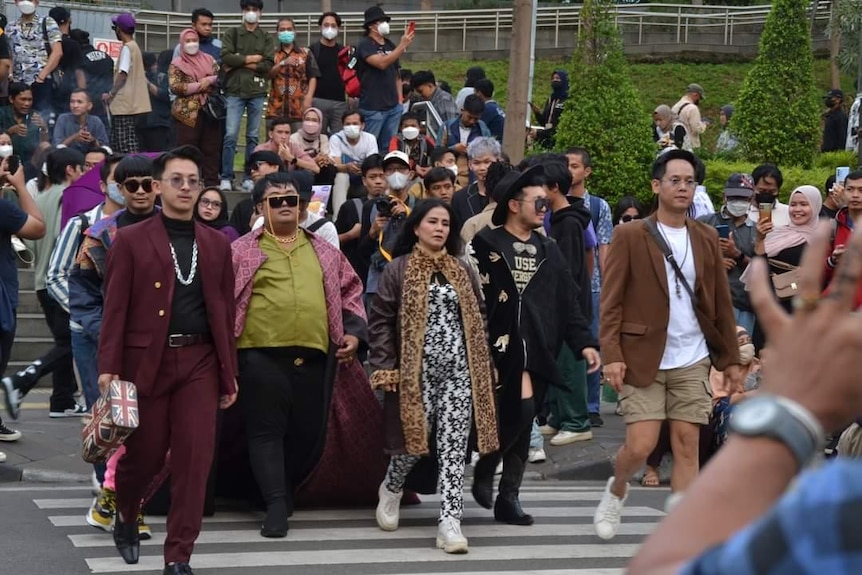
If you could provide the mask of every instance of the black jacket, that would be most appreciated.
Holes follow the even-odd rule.
[[[848,115],[840,108],[830,110],[823,115],[824,120],[823,139],[821,147],[821,152],[839,151],[845,150],[848,124]]]
[[[589,322],[592,316],[591,279],[587,270],[584,236],[584,232],[591,220],[591,213],[584,205],[583,198],[567,197],[570,205],[551,214],[549,234],[557,243],[577,287],[577,298],[583,315]]]

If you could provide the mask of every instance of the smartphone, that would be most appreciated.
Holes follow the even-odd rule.
[[[414,34],[416,29],[416,22],[412,20],[408,22],[407,29],[407,34]]]
[[[773,203],[758,203],[759,211],[759,221],[772,221],[772,213]]]
[[[720,224],[715,226],[720,238],[725,239],[729,239],[729,226],[724,224]]]
[[[7,170],[9,174],[15,174],[18,170],[20,166],[20,157],[16,155],[10,155],[7,160]]]
[[[843,185],[850,171],[850,167],[845,166],[841,167],[836,167],[836,183]]]

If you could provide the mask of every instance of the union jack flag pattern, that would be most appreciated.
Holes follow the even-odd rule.
[[[85,417],[85,424],[82,434],[82,458],[89,463],[105,463],[139,425],[139,417],[137,393],[134,383],[115,379],[93,407],[92,414]]]

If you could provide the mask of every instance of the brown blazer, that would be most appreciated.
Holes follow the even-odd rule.
[[[666,343],[670,296],[664,256],[644,223],[639,221],[621,225],[615,228],[604,271],[600,308],[600,340],[604,364],[626,362],[625,384],[644,388],[655,381]],[[715,228],[688,218],[688,226],[696,270],[695,294],[700,326],[706,339],[714,366],[719,370],[740,362],[731,295]]]

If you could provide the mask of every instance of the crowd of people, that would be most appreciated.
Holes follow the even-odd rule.
[[[388,40],[390,19],[378,5],[365,11],[364,35],[353,51],[337,44],[341,17],[330,11],[319,17],[321,40],[309,48],[297,46],[293,20],[279,19],[275,36],[260,28],[261,0],[242,0],[243,24],[213,39],[213,14],[197,8],[174,50],[150,58],[134,44],[135,18],[126,12],[112,19],[123,48],[117,67],[80,45],[87,32],[73,29],[66,7],[35,17],[36,1],[18,0],[20,19],[5,26],[14,57],[7,104],[0,109],[0,172],[5,197],[0,202],[0,372],[5,374],[15,336],[19,259],[33,265],[36,293],[55,343],[47,354],[1,380],[6,414],[17,420],[23,399],[45,374],[53,376],[50,417],[84,416],[113,380],[130,380],[137,387],[141,424],[118,451],[92,471],[97,493],[85,521],[111,534],[124,561],[138,563],[141,539],[152,537],[142,508],[167,475],[171,499],[164,550],[165,574],[187,574],[202,521],[219,428],[230,416],[242,421],[250,471],[266,510],[261,537],[286,538],[295,505],[372,503],[380,530],[397,530],[401,504],[438,490],[442,493],[435,545],[448,554],[470,549],[461,526],[466,465],[474,465],[471,496],[499,522],[529,527],[534,518],[520,506],[519,491],[527,463],[545,461],[545,435],[554,447],[593,439],[592,430],[604,424],[599,408],[602,377],[618,394],[626,434],[593,519],[598,538],[617,535],[631,479],[646,465],[643,485],[657,485],[660,458],[673,453],[672,491],[703,498],[695,480],[709,458],[724,462],[728,432],[778,439],[803,465],[825,435],[846,422],[767,382],[793,346],[780,327],[826,315],[819,298],[862,305],[855,221],[862,216],[862,170],[843,170],[820,188],[800,185],[782,202],[783,172],[771,163],[729,177],[717,210],[703,188],[706,167],[698,158],[702,88],[692,83],[678,104],[655,109],[657,156],[650,169],[653,203],[648,208],[631,193],[612,205],[587,189],[593,166],[588,146],[533,155],[513,167],[501,149],[504,115],[481,68],[468,69],[464,88],[453,97],[428,70],[407,74],[397,62],[414,38],[409,28],[397,45]],[[557,69],[547,105],[535,106],[537,142],[551,143],[568,94],[568,75]],[[247,115],[244,200],[228,206],[240,120]],[[437,134],[428,134],[427,117],[411,107],[426,100],[444,120]],[[332,185],[330,203],[313,208],[315,186]],[[87,65],[63,69],[75,41]],[[16,441],[22,435],[0,421],[0,441]],[[756,420],[755,403],[779,414],[767,423]],[[269,139],[258,146],[257,128],[265,112]],[[358,103],[348,98],[354,68],[360,87]],[[104,61],[112,71],[109,84],[95,80]],[[702,561],[689,573],[712,573]],[[52,70],[71,70],[54,83]],[[345,53],[361,63],[344,67]]]

